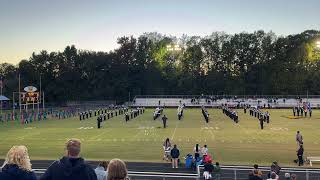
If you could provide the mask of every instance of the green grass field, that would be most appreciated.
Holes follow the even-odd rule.
[[[92,118],[81,122],[76,118],[61,120],[50,120],[38,122],[34,122],[28,125],[21,125],[9,123],[0,123],[0,158],[4,158],[7,152],[11,146],[22,144],[28,146],[31,159],[56,159],[63,155],[64,151],[64,143],[69,138],[78,138],[82,140],[82,156],[91,160],[106,160],[117,157],[129,161],[137,161],[162,162],[162,146],[163,140],[168,136],[174,144],[177,144],[183,156],[191,152],[195,144],[198,143],[202,146],[207,143],[209,150],[213,155],[214,159],[224,164],[231,164],[252,165],[254,162],[262,165],[270,165],[272,161],[277,160],[281,165],[290,166],[297,166],[292,162],[296,157],[296,152],[297,146],[295,140],[295,134],[297,130],[301,131],[304,138],[305,150],[305,156],[309,155],[320,156],[320,132],[318,129],[320,126],[320,110],[313,110],[313,118],[289,119],[285,116],[292,115],[292,110],[271,110],[271,123],[266,125],[264,130],[260,130],[258,120],[252,117],[247,114],[243,114],[243,110],[238,110],[240,122],[236,124],[227,117],[219,109],[208,109],[210,116],[210,122],[206,124],[201,113],[201,109],[185,109],[183,120],[178,121],[176,114],[177,109],[165,109],[164,112],[168,117],[168,129],[163,129],[160,119],[155,121],[152,119],[153,109],[147,109],[145,113],[126,123],[123,116],[119,116],[103,122],[102,129],[96,129],[96,119]]]

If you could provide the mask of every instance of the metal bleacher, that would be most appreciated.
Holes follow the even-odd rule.
[[[294,106],[300,105],[304,102],[309,102],[312,108],[320,108],[320,97],[314,96],[309,98],[309,97],[298,98],[294,97],[287,97],[277,98],[265,96],[266,97],[255,97],[251,96],[245,97],[232,96],[224,97],[216,97],[212,98],[212,96],[191,96],[193,95],[187,96],[176,96],[137,96],[134,98],[132,106],[156,107],[157,106],[176,107],[180,105],[180,104],[184,104],[189,107],[198,107],[202,106],[215,107],[219,107],[223,104],[227,104],[231,106],[235,106],[239,105],[241,106],[245,104],[253,106],[264,106],[268,107],[268,104],[272,108],[291,108]],[[192,99],[194,100],[192,103]]]

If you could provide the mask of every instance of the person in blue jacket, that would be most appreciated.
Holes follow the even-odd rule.
[[[5,161],[0,172],[0,180],[35,180],[37,179],[35,174],[32,170],[27,148],[24,146],[13,146],[9,151],[7,154],[6,160]]]

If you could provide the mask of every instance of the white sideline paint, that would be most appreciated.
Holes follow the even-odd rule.
[[[184,173],[171,173],[153,172],[144,172],[128,171],[129,178],[130,176],[137,177],[157,177],[174,178],[187,178],[196,179],[198,178],[198,174]],[[45,174],[43,173],[47,170],[45,169],[34,169],[32,170],[39,174]]]
[[[177,126],[179,122],[176,122],[176,125],[173,133],[171,139],[172,141],[174,139],[175,131],[176,133]]]
[[[88,129],[93,129],[93,127],[80,127],[76,129],[82,130],[81,129],[87,130]]]

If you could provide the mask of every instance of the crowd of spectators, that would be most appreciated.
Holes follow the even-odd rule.
[[[128,179],[128,173],[126,165],[121,159],[113,159],[109,161],[101,161],[98,166],[94,169],[88,164],[85,161],[80,155],[81,147],[81,142],[77,139],[69,139],[65,145],[65,155],[60,159],[51,164],[40,178],[40,180],[123,180]],[[28,149],[24,146],[13,146],[8,152],[5,160],[0,172],[0,180],[36,180],[37,178],[32,169],[28,153]],[[209,152],[207,145],[200,146],[199,144],[196,144],[193,149],[193,155],[189,154],[185,157],[186,163],[186,167],[196,167],[199,165],[204,165],[203,179],[215,179],[219,180],[221,175],[221,170],[219,162],[215,162]],[[169,138],[163,143],[164,155],[164,159],[172,161],[172,168],[178,168],[180,153],[178,147],[175,143],[172,149]],[[279,176],[281,169],[277,162],[273,162],[268,173],[265,175],[269,178],[266,180],[279,180]],[[253,168],[249,173],[248,180],[262,180],[263,174],[256,163]],[[297,179],[295,174],[285,173],[285,180],[295,180]],[[191,163],[188,166],[187,159],[191,157]]]
[[[270,168],[270,170],[267,175],[267,180],[278,180],[280,179],[279,175],[281,170],[281,168],[278,164],[277,162],[273,162]],[[260,170],[258,165],[256,164],[255,164],[251,172],[250,170],[249,175],[248,179],[251,180],[263,180],[263,174],[261,170]],[[285,173],[285,180],[297,180],[297,178],[296,174]]]
[[[67,153],[60,160],[54,161],[40,178],[40,180],[123,180],[128,179],[128,173],[126,165],[122,160],[118,159],[113,159],[109,161],[111,162],[102,161],[95,170],[88,164],[84,160],[80,155],[81,148],[81,144],[80,140],[76,139],[71,139],[67,141],[65,148]],[[4,163],[1,169],[0,176],[0,180],[36,180],[37,178],[35,174],[32,170],[27,148],[24,146],[13,146],[8,152]]]

